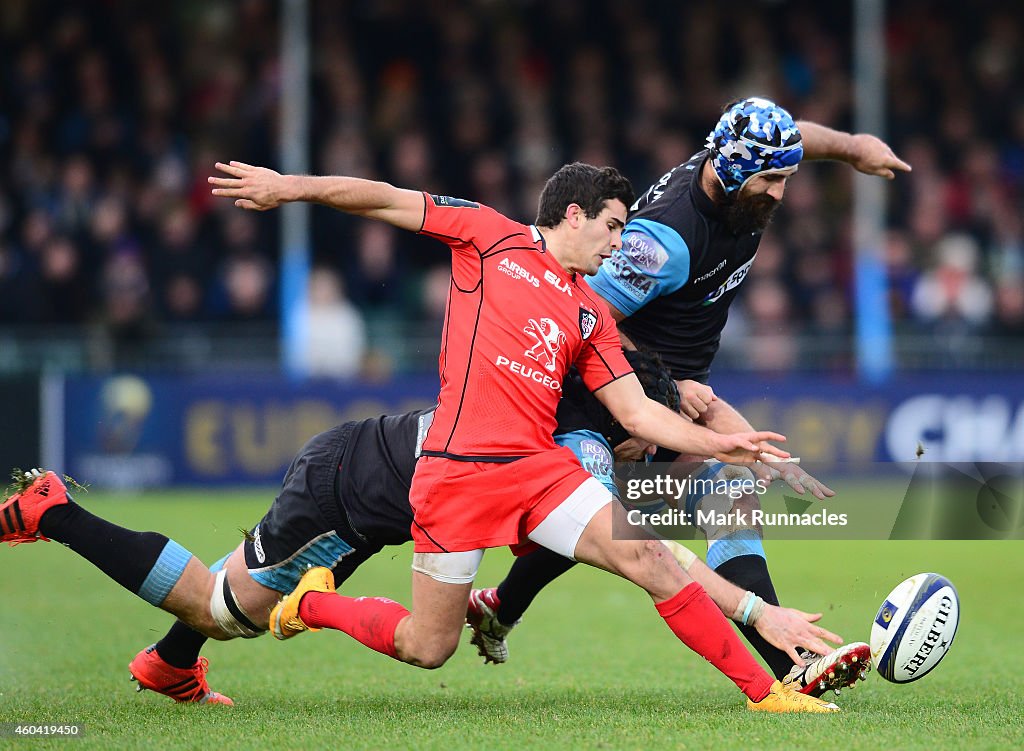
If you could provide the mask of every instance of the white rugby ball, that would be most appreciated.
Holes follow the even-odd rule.
[[[959,600],[957,590],[949,580],[937,573],[921,573],[907,579],[898,585],[885,599],[874,620],[871,632],[871,655],[880,676],[894,683],[908,683],[919,679],[934,669],[949,650],[957,629],[959,618]]]

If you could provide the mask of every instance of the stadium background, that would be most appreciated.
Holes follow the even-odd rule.
[[[437,243],[314,206],[309,221],[308,347],[297,370],[286,358],[282,211],[253,215],[210,197],[206,178],[218,158],[281,166],[286,94],[285,15],[304,2],[77,2],[5,2],[0,13],[0,404],[12,430],[0,431],[0,466],[52,466],[130,501],[149,489],[255,486],[263,500],[306,437],[344,420],[427,405],[437,393],[436,359],[448,261]],[[901,498],[910,476],[894,462],[975,462],[1012,464],[1019,486],[1024,449],[1024,104],[1020,13],[1012,5],[898,2],[886,6],[882,136],[915,168],[885,187],[882,247],[886,309],[894,333],[892,370],[866,379],[857,326],[879,313],[858,296],[854,172],[843,164],[804,164],[732,312],[712,383],[759,426],[783,431],[810,471],[845,483],[891,471],[894,481],[879,497]],[[559,164],[574,159],[619,165],[641,189],[698,148],[725,101],[754,92],[772,96],[801,117],[851,131],[856,125],[854,11],[874,3],[761,2],[730,13],[716,3],[506,2],[327,2],[309,1],[310,123],[307,158],[312,172],[361,175],[485,202],[529,220],[542,182]],[[1020,491],[997,503],[1002,524],[965,524],[971,536],[1022,536],[1024,524]],[[994,470],[980,468],[968,501],[978,500]]]
[[[310,220],[310,346],[303,362],[313,381],[281,376],[279,211],[256,216],[211,198],[205,179],[217,159],[280,166],[281,7],[267,0],[149,4],[8,1],[0,12],[3,111],[0,123],[0,372],[3,410],[23,429],[0,438],[0,463],[61,465],[101,485],[148,486],[174,482],[273,483],[304,436],[339,419],[429,403],[436,389],[436,358],[448,259],[429,241],[315,206]],[[816,436],[859,432],[852,450],[858,462],[908,459],[919,441],[938,459],[1009,460],[1024,458],[1024,389],[1017,375],[1024,360],[1024,107],[1019,9],[1001,3],[896,2],[886,8],[885,138],[915,169],[886,185],[883,254],[895,369],[879,384],[858,378],[854,333],[857,317],[872,314],[854,304],[853,171],[834,163],[806,164],[790,189],[730,319],[714,378],[718,391],[786,433],[800,452],[822,445]],[[311,127],[308,160],[313,173],[357,175],[484,201],[518,218],[532,219],[539,187],[555,167],[572,158],[620,166],[640,190],[698,148],[725,101],[742,94],[770,94],[800,117],[845,129],[853,128],[852,3],[754,2],[735,14],[712,2],[559,3],[321,2],[310,2]],[[911,419],[893,435],[892,412],[915,395]]]
[[[344,419],[424,405],[434,398],[444,252],[437,244],[313,207],[311,296],[319,353],[310,380],[284,374],[279,309],[281,212],[252,215],[210,198],[205,180],[218,158],[280,166],[281,9],[270,0],[172,2],[4,0],[0,13],[0,467],[50,464],[97,488],[79,501],[116,523],[165,531],[210,563],[262,514],[293,451],[312,433]],[[1021,10],[1015,2],[887,2],[884,137],[915,169],[886,185],[884,254],[895,369],[884,379],[864,380],[856,363],[855,304],[851,169],[831,163],[806,164],[793,182],[732,315],[713,384],[761,426],[781,430],[823,479],[846,475],[842,496],[850,505],[900,498],[908,483],[877,478],[884,463],[914,460],[919,442],[927,459],[1019,463],[1024,457],[1024,102]],[[743,716],[731,685],[659,632],[643,594],[595,572],[578,571],[538,599],[503,668],[485,670],[465,645],[440,672],[412,671],[334,635],[210,645],[211,684],[239,701],[229,717],[130,693],[123,665],[170,621],[58,546],[36,544],[5,552],[0,583],[0,721],[85,722],[84,748],[321,747],[343,740],[347,747],[771,747],[821,744],[817,719]],[[528,221],[546,174],[570,158],[618,165],[641,189],[700,146],[725,101],[742,94],[767,93],[800,117],[845,129],[853,128],[853,4],[775,0],[749,3],[677,2],[311,0],[311,172],[359,175],[481,200]],[[878,602],[900,579],[923,570],[942,571],[960,587],[964,617],[955,650],[929,679],[897,690],[872,676],[827,731],[847,748],[1003,748],[1024,745],[1021,666],[1012,626],[1021,621],[1019,542],[767,541],[779,592],[793,606],[826,610],[826,625],[850,639],[863,639]],[[406,550],[367,563],[346,590],[409,599]],[[942,535],[1021,537],[1024,517],[1019,496],[1000,521]],[[494,551],[484,561],[480,582],[493,585],[507,568],[508,555]]]

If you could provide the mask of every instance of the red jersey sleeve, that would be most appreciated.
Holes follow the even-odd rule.
[[[444,241],[455,252],[470,252],[478,257],[484,254],[501,240],[517,234],[528,236],[528,228],[506,217],[488,206],[466,200],[424,193],[425,201],[424,223],[420,233]]]
[[[596,323],[593,331],[586,341],[575,362],[577,368],[587,388],[592,392],[633,371],[623,353],[617,326],[604,306],[598,306]]]

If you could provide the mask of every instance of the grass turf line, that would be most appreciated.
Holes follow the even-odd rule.
[[[578,567],[543,592],[511,640],[511,662],[502,666],[482,666],[466,637],[450,663],[437,671],[416,670],[365,649],[341,633],[322,632],[279,643],[270,638],[207,644],[211,686],[236,699],[234,709],[179,705],[152,693],[135,694],[126,667],[135,652],[162,636],[171,618],[127,593],[84,561],[55,543],[38,543],[0,551],[0,677],[0,722],[82,723],[85,731],[74,748],[318,748],[330,745],[351,748],[770,748],[837,744],[847,748],[1011,748],[1024,746],[1024,683],[1018,626],[1024,614],[1018,591],[1024,548],[1020,542],[784,542],[768,543],[769,559],[784,605],[826,612],[823,624],[850,640],[867,640],[873,613],[892,586],[913,573],[938,570],[958,585],[963,617],[953,648],[937,671],[908,686],[890,685],[873,674],[853,692],[843,693],[841,716],[770,716],[747,713],[733,684],[675,641],[641,591],[608,575]],[[130,528],[162,530],[209,564],[240,541],[239,529],[256,523],[274,495],[268,492],[161,493],[130,501],[94,493],[79,498],[88,508]],[[409,547],[386,549],[343,587],[350,594],[387,595],[409,603]],[[477,582],[496,584],[512,559],[506,551],[489,552]],[[69,739],[1,739],[0,747],[61,748]]]

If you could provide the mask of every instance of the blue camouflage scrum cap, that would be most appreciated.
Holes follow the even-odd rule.
[[[797,166],[803,157],[802,137],[791,115],[784,109],[768,99],[753,97],[742,100],[726,111],[708,137],[706,146],[711,152],[713,168],[728,196],[740,190],[749,179],[760,173],[780,171]]]

